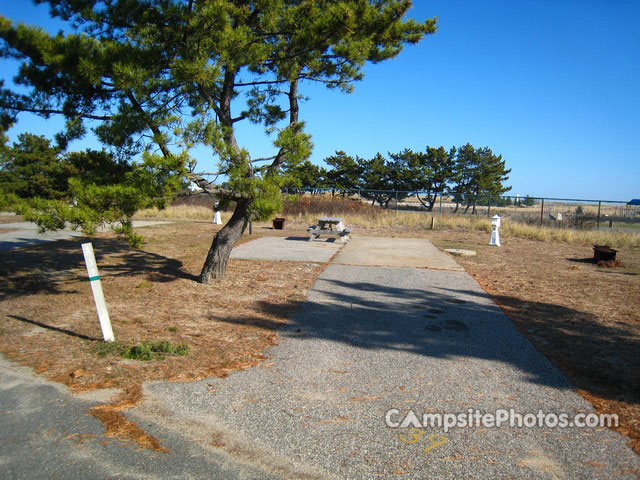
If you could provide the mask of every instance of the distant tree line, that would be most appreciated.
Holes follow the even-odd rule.
[[[475,213],[479,199],[487,199],[495,205],[506,200],[499,197],[512,188],[503,185],[512,169],[506,169],[506,163],[501,155],[495,155],[489,147],[477,148],[467,144],[459,148],[427,147],[425,151],[416,152],[406,149],[398,153],[389,153],[388,158],[379,153],[370,159],[350,156],[341,150],[323,160],[330,168],[319,167],[308,160],[290,169],[288,187],[311,189],[329,188],[339,191],[360,190],[363,197],[386,209],[392,199],[402,200],[414,195],[427,210],[432,211],[439,195],[449,195],[456,204],[456,212],[460,207]]]

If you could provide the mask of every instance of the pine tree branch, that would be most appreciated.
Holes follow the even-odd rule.
[[[207,193],[214,196],[227,198],[233,200],[251,199],[247,193],[237,192],[227,188],[212,183],[197,174],[187,174],[187,177],[192,181],[200,188]]]
[[[17,112],[25,112],[43,115],[67,115],[64,111],[56,109],[44,108],[38,108],[28,107],[24,105],[16,105],[0,103],[0,109],[10,110]],[[78,112],[75,117],[80,117],[88,119],[107,121],[112,119],[112,116],[102,115],[95,115],[86,113]]]

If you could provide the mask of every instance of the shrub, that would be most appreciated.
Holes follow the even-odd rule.
[[[164,356],[168,355],[175,356],[175,355],[182,356],[187,354],[189,350],[189,345],[174,345],[170,342],[166,341],[161,341],[157,342],[143,342],[128,348],[121,355],[126,358],[144,361],[148,361],[154,359],[157,355]]]

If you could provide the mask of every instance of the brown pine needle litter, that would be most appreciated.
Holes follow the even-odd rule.
[[[92,408],[89,413],[101,421],[106,430],[105,436],[130,441],[137,444],[141,448],[145,448],[165,453],[169,452],[166,448],[162,446],[158,440],[144,431],[134,423],[127,419],[121,411],[135,406],[142,398],[142,388],[139,384],[125,388],[120,395],[111,403],[97,406]]]
[[[107,388],[122,388],[122,395],[112,403],[95,407],[90,413],[104,423],[107,436],[131,440],[143,447],[163,451],[162,446],[127,419],[122,412],[140,400],[140,385],[150,380],[191,381],[208,377],[224,377],[231,372],[251,367],[265,360],[264,350],[277,343],[276,331],[295,312],[324,265],[304,263],[230,260],[225,278],[210,285],[200,285],[196,280],[216,227],[208,223],[176,223],[142,230],[147,242],[140,250],[131,249],[108,233],[92,239],[116,341],[115,345],[103,342],[80,245],[89,239],[65,240],[0,254],[0,352],[22,365],[29,366],[49,379],[63,383],[75,392]],[[124,358],[123,352],[144,342],[188,348],[186,354],[155,354],[151,360],[145,361]]]

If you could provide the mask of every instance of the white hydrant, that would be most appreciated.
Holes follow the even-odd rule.
[[[501,217],[495,214],[491,219],[491,224],[492,230],[491,235],[491,239],[489,244],[493,246],[501,246],[500,241],[500,235],[499,231],[501,224]]]

